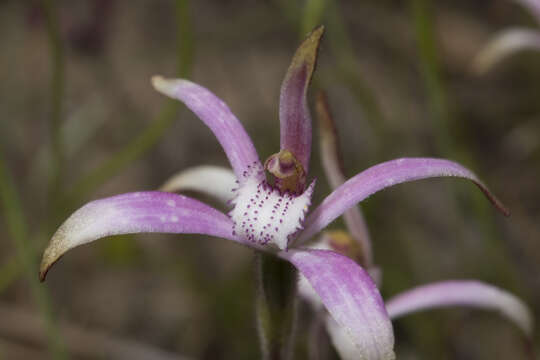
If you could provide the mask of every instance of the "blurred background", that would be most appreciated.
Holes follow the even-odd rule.
[[[225,100],[253,138],[262,160],[279,149],[278,101],[280,84],[294,52],[303,37],[317,24],[326,24],[314,87],[326,89],[340,136],[346,172],[349,177],[378,162],[404,156],[448,157],[474,170],[513,212],[509,219],[499,215],[470,183],[460,180],[431,180],[401,185],[371,197],[362,204],[373,239],[376,263],[383,269],[382,295],[386,298],[412,286],[445,279],[477,278],[516,293],[540,315],[540,187],[540,53],[520,51],[480,74],[473,69],[473,59],[494,34],[512,26],[539,28],[533,15],[513,1],[419,0],[380,0],[150,1],[91,0],[23,1],[0,0],[0,42],[5,46],[0,57],[0,248],[0,359],[146,359],[259,359],[254,313],[253,252],[229,242],[203,236],[143,235],[108,238],[72,251],[52,269],[45,285],[37,282],[37,260],[54,230],[72,212],[90,200],[125,192],[156,189],[175,172],[200,164],[229,165],[212,133],[181,104],[170,102],[151,88],[149,79],[154,74],[186,77],[208,88]],[[453,308],[412,315],[395,322],[396,350],[399,359],[530,359],[519,330],[495,313]],[[313,315],[305,303],[300,306],[296,359],[308,359],[309,328]],[[315,204],[331,191],[322,172],[315,133],[311,177],[318,177]],[[320,359],[338,359],[329,344]],[[221,204],[193,193],[196,197],[224,210]],[[342,228],[340,219],[330,227]]]

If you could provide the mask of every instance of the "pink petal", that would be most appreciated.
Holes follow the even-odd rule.
[[[533,323],[532,315],[527,306],[517,297],[499,288],[477,281],[451,280],[417,287],[401,293],[389,300],[386,305],[389,315],[393,319],[418,311],[436,308],[456,306],[464,306],[497,311],[514,323],[528,336],[532,335]]]
[[[139,233],[199,233],[229,239],[234,241],[241,242],[237,237],[232,235],[232,222],[226,215],[202,203],[184,196],[162,192],[137,192],[119,195],[90,202],[72,214],[60,227],[53,236],[44,253],[40,269],[40,277],[43,282],[49,268],[67,251],[77,246],[111,235]]]
[[[316,64],[319,45],[325,28],[321,26],[314,30],[300,46],[296,52],[284,79],[281,88],[279,114],[280,118],[281,148],[291,151],[294,155],[301,163],[307,174],[310,158],[312,130],[311,119],[307,102],[307,92]]]
[[[306,278],[317,293],[328,311],[340,327],[344,328],[352,343],[356,346],[358,358],[374,360],[381,359],[395,359],[393,350],[394,340],[392,325],[385,308],[383,301],[377,288],[367,273],[356,263],[347,257],[331,251],[319,250],[292,250],[287,252],[281,252],[280,256],[288,260],[296,266],[302,275]]]
[[[402,158],[378,164],[356,175],[334,191],[307,217],[305,227],[298,240],[297,245],[305,242],[357,203],[377,192],[391,186],[406,182],[435,177],[458,177],[470,180],[477,185],[495,207],[505,215],[509,215],[508,211],[503,205],[471,171],[454,162],[442,159],[426,158]]]
[[[180,79],[165,79],[160,76],[154,76],[151,81],[156,90],[172,98],[180,100],[202,120],[212,131],[222,146],[237,177],[241,182],[244,178],[243,173],[248,170],[248,167],[262,167],[252,141],[239,121],[224,102],[208,90],[201,86],[186,80]]]

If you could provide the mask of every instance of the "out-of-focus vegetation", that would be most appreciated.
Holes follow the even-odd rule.
[[[471,60],[496,30],[512,25],[535,26],[532,17],[511,1],[441,1],[419,0],[392,1],[284,0],[249,1],[171,0],[148,1],[92,0],[69,1],[0,1],[0,38],[3,49],[0,56],[0,224],[0,359],[99,359],[104,351],[128,358],[258,359],[252,252],[225,241],[197,236],[148,235],[112,237],[74,251],[53,269],[45,286],[37,283],[37,259],[51,234],[66,216],[91,199],[141,189],[155,189],[177,170],[200,164],[227,165],[225,156],[208,129],[179,103],[168,102],[151,88],[149,80],[153,74],[187,77],[210,89],[227,102],[252,137],[262,158],[279,150],[278,105],[279,86],[299,39],[316,24],[325,23],[326,29],[314,85],[327,90],[338,128],[348,176],[378,162],[401,156],[446,157],[463,163],[477,172],[513,212],[509,220],[498,215],[469,183],[435,179],[403,185],[368,199],[363,206],[373,239],[376,261],[383,269],[383,297],[416,285],[447,278],[476,278],[513,291],[540,314],[540,186],[540,53],[523,52],[507,59],[482,77],[471,72]],[[429,311],[394,322],[398,356],[402,359],[527,359],[527,354],[517,329],[493,314],[462,309]],[[299,316],[297,359],[306,359],[312,313],[302,305]],[[329,192],[315,147],[311,167],[319,179],[315,203]],[[330,348],[324,356],[336,357]]]

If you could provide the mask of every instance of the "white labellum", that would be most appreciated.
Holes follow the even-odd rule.
[[[264,245],[272,244],[283,250],[287,248],[288,241],[299,231],[303,228],[302,223],[310,204],[314,186],[314,182],[300,195],[283,193],[267,184],[264,180],[259,180],[260,171],[254,170],[246,174],[245,180],[236,191],[237,196],[232,202],[235,208],[229,213],[234,223],[233,232],[237,235],[241,236],[248,241]]]

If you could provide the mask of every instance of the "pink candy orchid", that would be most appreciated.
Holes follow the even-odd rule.
[[[292,263],[313,288],[333,320],[346,332],[358,359],[395,359],[393,329],[387,309],[375,284],[365,269],[352,259],[336,251],[304,248],[305,244],[333,221],[365,198],[387,187],[410,181],[443,176],[459,177],[473,181],[498,209],[507,214],[503,206],[471,171],[452,161],[429,158],[404,158],[381,163],[358,174],[339,186],[313,211],[309,211],[315,182],[307,183],[311,146],[312,124],[307,102],[307,91],[316,63],[318,49],[324,28],[320,27],[312,32],[297,50],[281,87],[279,114],[281,135],[280,151],[261,163],[252,141],[239,121],[224,102],[204,87],[183,79],[167,79],[157,76],[152,79],[153,86],[160,92],[172,98],[180,100],[208,126],[222,146],[234,173],[210,167],[199,168],[180,176],[182,186],[225,197],[227,190],[234,187],[231,211],[228,215],[189,197],[166,192],[155,191],[128,193],[90,202],[72,214],[55,233],[44,253],[40,270],[40,279],[44,279],[51,266],[70,249],[110,235],[141,233],[198,233],[226,239],[279,257]],[[176,190],[172,179],[167,190]]]

